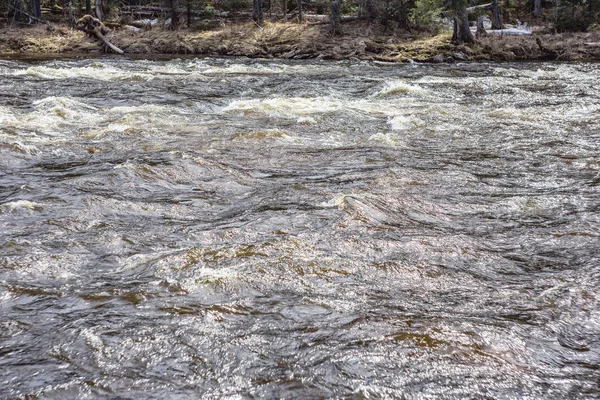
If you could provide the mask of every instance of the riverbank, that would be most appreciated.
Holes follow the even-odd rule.
[[[600,31],[583,33],[545,34],[535,34],[524,36],[488,36],[479,38],[476,44],[455,46],[450,43],[450,33],[444,33],[433,36],[422,33],[393,36],[374,33],[370,27],[355,22],[346,25],[348,34],[337,36],[329,35],[327,25],[303,25],[288,23],[267,23],[261,28],[251,23],[237,23],[225,24],[214,30],[201,32],[183,29],[175,31],[156,26],[149,29],[134,30],[124,27],[116,28],[106,35],[107,39],[129,54],[194,54],[208,56],[242,56],[259,58],[320,59],[357,59],[402,62],[411,60],[436,62],[469,61],[520,61],[533,60],[600,61]],[[103,51],[98,41],[66,26],[55,26],[54,31],[48,31],[44,25],[29,27],[4,27],[0,29],[0,57],[46,55],[72,53],[97,54]]]

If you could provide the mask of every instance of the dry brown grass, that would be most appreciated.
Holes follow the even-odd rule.
[[[600,31],[584,33],[566,33],[558,35],[546,34],[539,34],[527,36],[509,36],[505,37],[489,36],[480,39],[478,44],[472,47],[474,51],[473,60],[484,60],[488,59],[500,61],[527,60],[542,60],[581,61],[585,60],[592,61],[600,60],[600,45],[588,45],[600,42]],[[536,42],[536,38],[540,39],[547,51],[543,51]]]
[[[57,27],[54,31],[49,32],[44,24],[24,28],[8,27],[0,29],[0,54],[16,54],[14,53],[35,54],[89,52],[99,48],[92,40],[87,38],[83,32],[76,31],[65,27]]]
[[[523,37],[505,37],[489,36],[480,38],[476,44],[468,46],[451,46],[449,32],[434,36],[418,35],[391,36],[378,31],[373,27],[356,22],[344,26],[346,34],[339,36],[333,36],[329,34],[327,25],[313,25],[289,23],[267,23],[261,28],[252,23],[237,23],[223,24],[219,29],[201,32],[187,30],[171,31],[163,27],[154,27],[148,30],[134,31],[124,28],[115,30],[107,35],[108,39],[128,53],[137,54],[189,54],[241,56],[272,58],[308,58],[345,59],[354,57],[367,60],[371,59],[402,62],[410,59],[425,61],[438,54],[445,58],[461,51],[471,60],[527,60],[557,58],[563,60],[600,60],[600,31],[588,33],[555,35],[542,34]],[[80,32],[60,25],[52,32],[48,32],[44,25],[25,28],[0,28],[0,54],[16,54],[90,53],[103,51],[99,43]],[[549,53],[541,50],[535,41],[535,37],[540,37]]]

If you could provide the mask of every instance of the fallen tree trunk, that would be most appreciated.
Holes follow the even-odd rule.
[[[108,33],[109,29],[98,19],[93,17],[90,15],[86,15],[79,19],[76,24],[76,28],[85,32],[90,36],[94,36],[100,40],[108,48],[119,54],[124,54],[124,51],[114,45],[104,37],[104,34]]]
[[[121,11],[149,11],[164,12],[168,12],[169,10],[168,8],[162,7],[145,6],[131,5],[126,5],[122,7],[121,6]]]
[[[339,23],[345,23],[355,21],[362,19],[366,19],[363,17],[353,16],[350,16],[346,17],[342,17],[339,19]],[[327,19],[328,20],[315,22],[311,22],[307,25],[321,25],[330,24],[329,17],[327,17]]]
[[[480,10],[490,11],[493,9],[494,3],[494,2],[490,3],[485,4],[468,7],[465,10],[467,14],[472,14],[477,12]],[[448,17],[453,16],[452,11],[448,10],[449,11],[443,11],[442,14],[443,16]]]
[[[491,10],[491,8],[493,5],[493,3],[489,3],[485,4],[468,7],[466,8],[466,12],[469,14],[477,12],[477,11],[482,9],[485,10]]]

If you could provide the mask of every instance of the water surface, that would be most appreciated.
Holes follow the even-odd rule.
[[[360,62],[291,62],[226,59],[133,60],[102,58],[34,61],[0,61],[0,398],[243,399],[259,398],[538,399],[600,399],[600,228],[600,64],[506,64],[404,65]]]

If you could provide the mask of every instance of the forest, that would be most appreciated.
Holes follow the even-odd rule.
[[[489,15],[492,29],[500,29],[506,24],[527,23],[531,26],[537,26],[556,32],[581,32],[596,29],[600,20],[600,0],[492,0],[473,1],[469,0],[211,0],[167,0],[162,2],[151,0],[1,0],[0,5],[1,22],[12,24],[28,24],[46,22],[72,22],[86,14],[114,24],[127,24],[136,21],[167,20],[170,29],[186,28],[209,29],[215,26],[215,22],[223,19],[242,20],[251,18],[258,25],[262,25],[263,21],[291,21],[302,22],[307,19],[315,23],[329,23],[334,33],[341,33],[340,24],[359,19],[386,32],[413,31],[437,32],[444,23],[454,22],[454,41],[471,40],[467,29],[460,29],[474,23],[480,18]],[[323,21],[325,14],[329,19]]]

